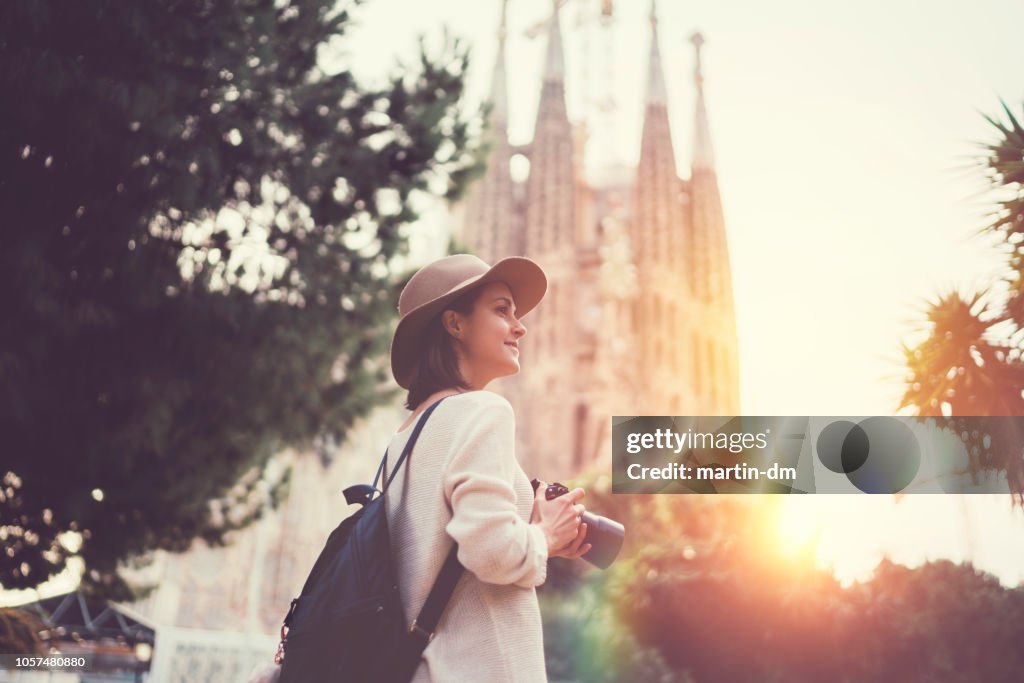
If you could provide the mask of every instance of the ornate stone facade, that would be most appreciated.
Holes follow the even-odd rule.
[[[550,22],[546,62],[533,139],[525,148],[516,149],[508,142],[504,14],[492,90],[492,152],[485,176],[471,189],[461,210],[460,241],[488,262],[510,255],[526,255],[538,261],[549,275],[549,289],[545,302],[528,317],[521,375],[494,384],[516,406],[520,457],[529,474],[549,479],[566,478],[610,458],[610,419],[611,415],[656,414],[699,415],[736,414],[739,410],[738,352],[728,247],[705,108],[700,52],[704,38],[694,33],[696,106],[690,179],[682,180],[677,174],[653,1],[645,112],[638,164],[631,178],[623,179],[612,169],[586,177],[582,162],[587,135],[567,119],[562,29],[556,9]],[[513,182],[508,167],[516,150],[528,156],[530,172],[524,184]]]

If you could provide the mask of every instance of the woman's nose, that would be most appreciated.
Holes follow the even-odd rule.
[[[518,339],[526,335],[527,329],[520,320],[516,319],[516,326],[514,331]]]

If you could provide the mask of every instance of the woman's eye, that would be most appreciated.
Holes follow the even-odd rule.
[[[503,315],[507,314],[508,310],[508,306],[502,306],[497,309],[502,315]]]

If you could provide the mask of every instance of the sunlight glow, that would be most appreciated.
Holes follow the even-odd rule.
[[[794,499],[788,498],[783,501],[778,514],[777,533],[780,546],[779,550],[784,556],[794,557],[808,555],[817,547],[821,531],[817,516],[808,514],[804,506],[796,505]]]

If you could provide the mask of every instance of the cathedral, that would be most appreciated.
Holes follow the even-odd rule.
[[[532,141],[518,148],[509,143],[504,8],[492,84],[489,127],[491,151],[484,176],[472,187],[458,213],[458,235],[463,245],[490,263],[507,256],[522,255],[537,260],[549,277],[546,300],[527,317],[521,373],[493,385],[513,403],[517,418],[517,454],[528,474],[543,479],[571,478],[585,470],[609,465],[612,415],[731,415],[739,412],[738,348],[728,246],[704,99],[700,33],[691,36],[695,54],[694,83],[696,99],[689,179],[677,175],[655,7],[652,0],[645,102],[638,163],[630,177],[601,180],[583,170],[588,134],[567,117],[563,39],[557,4],[550,21],[543,79]],[[518,153],[529,159],[529,173],[524,182],[513,178],[511,163]]]

